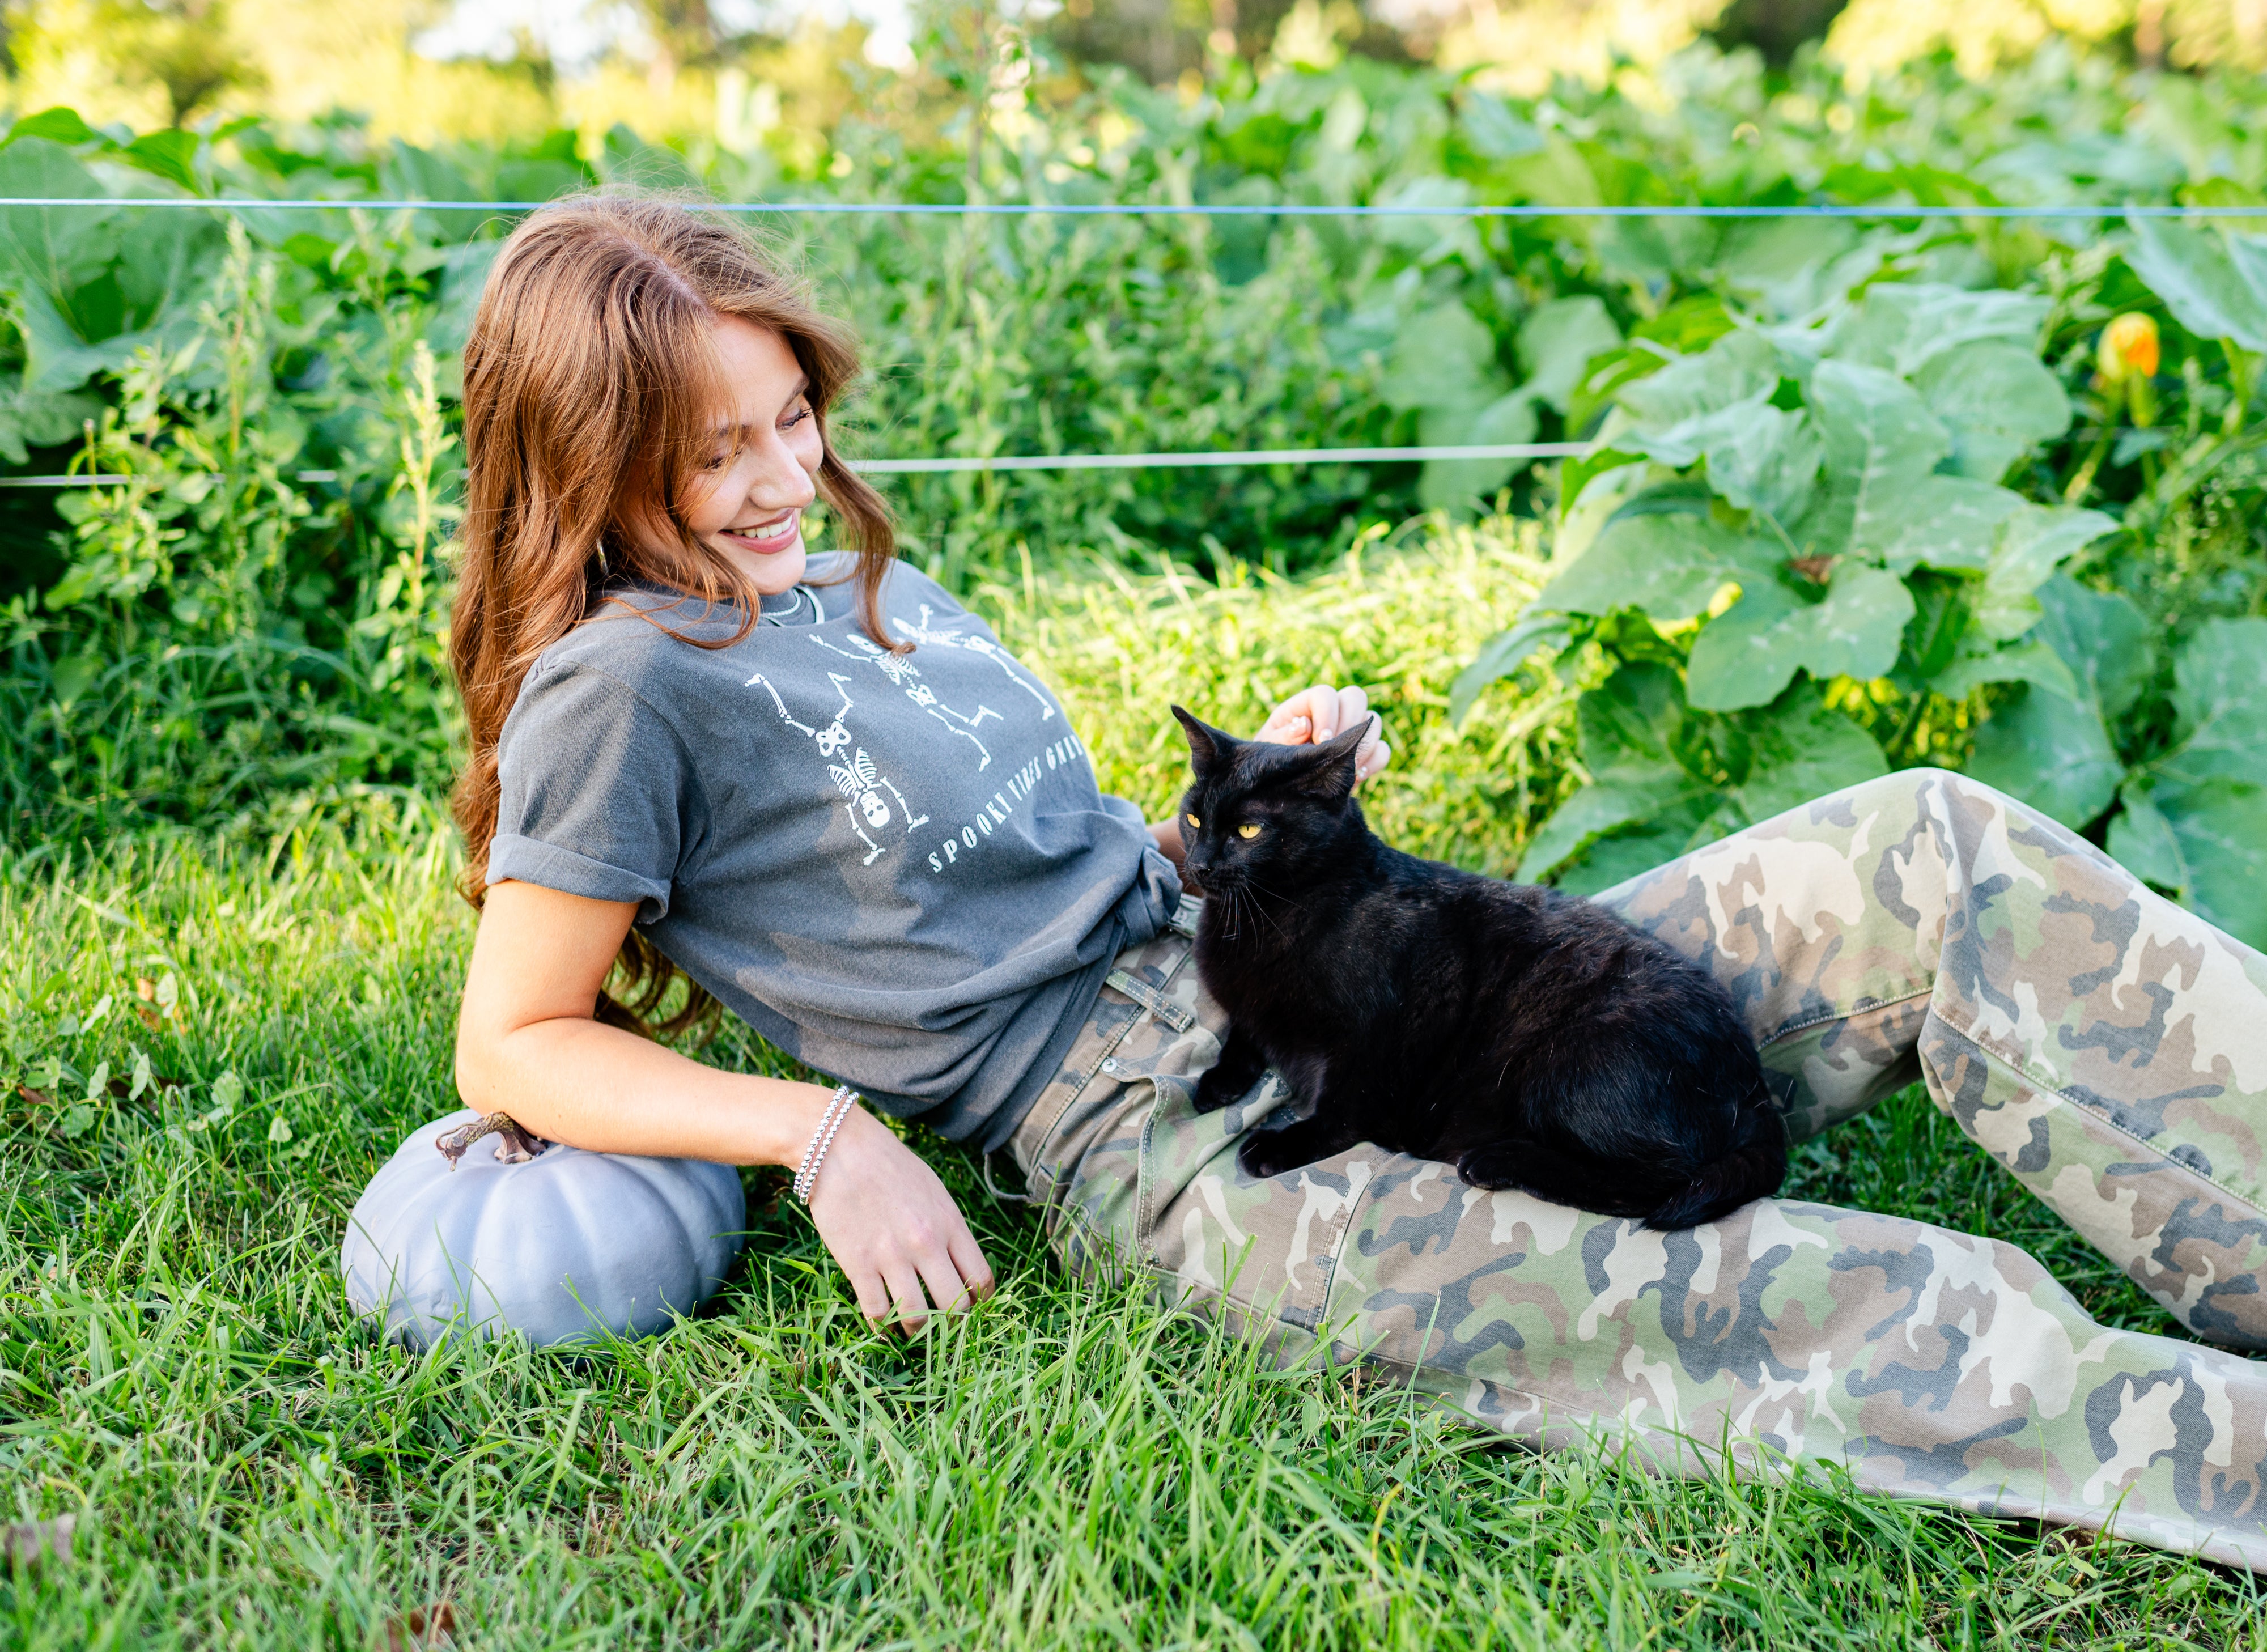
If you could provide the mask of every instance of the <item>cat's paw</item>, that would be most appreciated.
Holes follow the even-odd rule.
[[[1272,1178],[1310,1162],[1310,1156],[1299,1150],[1295,1143],[1285,1140],[1286,1132],[1259,1129],[1246,1135],[1238,1147],[1238,1163],[1244,1174],[1254,1178]]]
[[[1215,1112],[1239,1099],[1241,1094],[1224,1081],[1217,1066],[1206,1070],[1200,1076],[1193,1094],[1192,1104],[1194,1109],[1200,1115]]]

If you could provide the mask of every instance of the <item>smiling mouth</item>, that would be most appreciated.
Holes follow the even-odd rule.
[[[775,554],[792,545],[799,535],[800,511],[790,511],[774,521],[745,528],[733,528],[722,531],[718,536],[741,548],[759,554]]]

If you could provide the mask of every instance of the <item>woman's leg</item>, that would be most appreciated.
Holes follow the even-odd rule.
[[[1361,1147],[1273,1179],[1244,1179],[1234,1159],[1237,1137],[1276,1105],[1273,1085],[1221,1113],[1196,1115],[1189,1094],[1218,1048],[1219,1010],[1198,992],[1184,942],[1168,936],[1122,959],[1133,993],[1106,994],[1093,1024],[1014,1143],[1067,1259],[1084,1272],[1132,1267],[1283,1349],[1379,1361],[1478,1420],[1544,1444],[1610,1432],[1669,1465],[1696,1465],[1720,1444],[1842,1464],[1873,1489],[2090,1526],[2267,1570],[2267,1365],[2167,1339],[2103,1329],[2021,1250],[1924,1224],[1788,1200],[1760,1200],[1722,1222],[1670,1235],[1461,1183],[1447,1166]],[[1676,862],[1613,893],[1631,917],[1716,964],[1751,1016],[1795,1120],[1815,1128],[1904,1083],[1917,1052],[1941,1100],[2015,1171],[2082,1216],[2090,1201],[2126,1214],[2122,1254],[2146,1252],[2160,1293],[2224,1336],[2257,1336],[2258,1199],[2256,1066],[2267,1041],[2259,958],[2149,894],[2100,855],[1987,790],[1928,771],[1857,787]]]
[[[1745,1012],[1796,1134],[1811,1134],[1918,1077],[1958,1126],[2201,1338],[2245,1349],[2267,1348],[2267,959],[2157,894],[2081,839],[1994,790],[1940,770],[1910,770],[1854,788],[1686,855],[1601,896],[1631,921],[1713,968]]]

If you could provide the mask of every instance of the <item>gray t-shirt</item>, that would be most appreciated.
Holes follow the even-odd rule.
[[[1100,794],[1087,753],[1054,696],[935,583],[900,562],[882,592],[891,635],[917,645],[905,657],[877,650],[860,630],[847,583],[767,598],[758,627],[730,648],[701,648],[660,629],[714,641],[730,636],[739,614],[654,587],[618,588],[635,613],[611,606],[544,652],[529,672],[499,739],[501,803],[487,874],[596,899],[639,901],[637,921],[668,957],[774,1044],[901,1116],[921,1115],[949,1136],[1002,1144],[1085,1018],[1117,952],[1156,935],[1173,910],[1179,885],[1133,804]],[[843,571],[840,555],[812,558],[813,579]]]

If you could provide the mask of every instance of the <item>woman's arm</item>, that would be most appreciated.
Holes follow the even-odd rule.
[[[1272,712],[1255,739],[1289,745],[1325,742],[1361,719],[1371,717],[1366,691],[1357,686],[1339,688],[1317,684],[1288,699]],[[1392,748],[1383,741],[1381,720],[1357,752],[1356,787],[1388,764]],[[1179,869],[1185,854],[1177,816],[1148,826],[1158,848]]]
[[[461,1098],[479,1112],[504,1112],[536,1134],[591,1150],[699,1158],[735,1164],[797,1164],[832,1093],[821,1085],[718,1071],[593,1017],[598,995],[635,911],[635,903],[598,901],[510,880],[488,888],[468,974],[457,1041],[456,1076]],[[956,1206],[931,1168],[863,1108],[853,1108],[829,1150],[811,1199],[812,1217],[869,1320],[919,1329],[931,1303],[946,1309],[990,1293],[994,1277]]]

